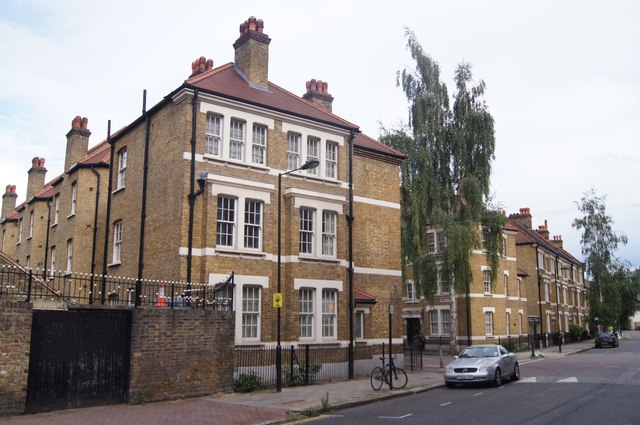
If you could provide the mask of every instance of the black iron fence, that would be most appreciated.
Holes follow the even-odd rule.
[[[285,386],[296,386],[349,378],[349,346],[338,344],[309,344],[282,346],[282,381]],[[276,345],[257,345],[253,346],[235,346],[235,357],[234,380],[239,381],[251,381],[263,388],[272,388],[276,386]],[[384,344],[375,346],[355,344],[354,349],[354,376],[367,376],[375,366],[381,366],[381,356],[388,362],[388,349]],[[422,368],[422,350],[416,347],[408,349],[398,344],[392,346],[392,353],[395,357],[395,365],[412,370]]]
[[[36,300],[64,301],[70,304],[107,305],[123,307],[148,306],[171,308],[183,307],[188,308],[211,308],[219,310],[233,310],[233,296],[234,276],[233,272],[222,282],[203,284],[119,277],[80,273],[53,271],[27,268],[6,264],[0,264],[0,298],[29,302]]]

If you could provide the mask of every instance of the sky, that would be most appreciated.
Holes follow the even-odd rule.
[[[66,135],[76,114],[89,119],[90,147],[107,138],[107,121],[112,121],[112,132],[134,121],[142,113],[142,93],[146,88],[148,109],[182,84],[191,72],[191,62],[201,56],[213,59],[215,67],[232,62],[240,24],[251,16],[264,20],[264,31],[271,39],[269,55],[269,81],[301,96],[306,91],[305,82],[313,78],[328,82],[334,113],[358,125],[366,135],[379,138],[381,127],[396,128],[408,122],[408,102],[395,80],[398,70],[415,68],[406,47],[406,29],[413,30],[424,51],[440,64],[442,82],[454,93],[453,71],[461,61],[471,64],[474,78],[486,82],[485,101],[495,121],[496,150],[492,178],[492,197],[508,214],[530,207],[534,228],[547,222],[551,236],[560,235],[567,250],[581,260],[580,233],[571,224],[580,214],[576,204],[589,189],[606,197],[607,214],[613,218],[615,231],[628,236],[628,245],[620,246],[616,256],[640,268],[640,125],[640,2],[633,0],[494,0],[321,1],[230,1],[64,0],[2,0],[0,8],[0,192],[9,184],[17,185],[18,203],[25,201],[27,174],[34,156],[46,158],[47,181],[63,172]]]

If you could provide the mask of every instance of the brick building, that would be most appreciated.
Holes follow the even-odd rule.
[[[90,132],[87,128],[88,119],[79,117],[72,119],[72,126],[67,136],[64,172],[46,183],[45,158],[34,157],[28,173],[26,201],[16,206],[16,185],[7,185],[3,198],[0,226],[2,234],[2,251],[24,267],[40,271],[57,272],[100,273],[101,251],[104,230],[104,214],[106,209],[109,162],[109,145],[103,142],[92,148],[88,148]]]
[[[108,274],[208,284],[220,283],[233,271],[235,284],[236,344],[276,341],[276,310],[273,306],[273,293],[283,293],[282,340],[311,343],[341,343],[349,340],[349,300],[353,293],[355,338],[371,341],[386,339],[388,305],[398,303],[401,297],[399,175],[402,154],[360,133],[357,126],[332,113],[332,99],[326,82],[309,80],[302,98],[268,81],[269,37],[263,31],[263,22],[252,17],[240,25],[240,35],[234,44],[235,61],[215,68],[211,59],[199,58],[191,64],[191,74],[180,86],[109,140],[113,156],[107,249]],[[281,195],[281,279],[278,283],[278,204]],[[319,161],[316,168],[296,170],[308,161]],[[402,335],[396,325],[396,341]]]
[[[410,343],[415,334],[423,333],[429,344],[441,344],[457,351],[461,345],[484,343],[497,343],[500,338],[518,338],[527,334],[527,297],[524,286],[522,272],[518,268],[516,252],[516,228],[508,223],[503,230],[503,247],[497,280],[492,283],[490,279],[491,271],[485,252],[481,249],[473,250],[470,254],[472,280],[468,295],[451,293],[446,282],[438,274],[438,284],[432,305],[423,297],[417,297],[415,285],[410,279],[406,283],[406,297],[403,309],[403,315],[406,325],[406,336]],[[443,234],[434,230],[428,236],[430,254],[437,257],[444,248],[445,243]]]
[[[554,236],[551,240],[546,221],[535,230],[532,226],[532,216],[529,208],[521,208],[518,213],[509,215],[509,223],[517,229],[516,243],[519,268],[527,274],[527,286],[528,314],[539,318],[538,332],[543,333],[548,340],[554,334],[571,332],[570,326],[575,324],[584,329],[588,328],[589,309],[588,304],[588,289],[584,276],[584,265],[563,248],[562,237]]]

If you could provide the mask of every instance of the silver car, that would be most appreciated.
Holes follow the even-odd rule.
[[[503,377],[508,377],[512,380],[518,380],[520,376],[519,364],[515,353],[510,353],[503,347],[499,345],[477,345],[465,348],[459,356],[454,357],[454,360],[447,365],[444,370],[444,379],[447,387],[453,387],[457,384],[464,383],[492,383],[496,386],[501,386],[503,382]]]

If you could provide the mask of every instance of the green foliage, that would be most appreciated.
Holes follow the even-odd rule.
[[[285,375],[287,386],[291,387],[300,386],[306,385],[305,380],[305,371],[306,365],[304,363],[298,364],[293,365],[293,373],[289,366],[285,370]],[[313,364],[309,366],[309,380],[308,384],[313,384],[316,378],[322,367],[322,364]]]
[[[574,336],[576,341],[581,341],[583,338],[584,331],[580,325],[573,323],[570,326],[570,331]]]
[[[509,352],[517,352],[519,348],[519,347],[516,341],[508,339],[500,344]]]
[[[633,287],[628,287],[625,291],[625,282],[629,279],[630,273],[626,266],[614,256],[619,244],[627,244],[626,236],[616,234],[613,229],[613,220],[606,212],[606,196],[598,196],[593,188],[583,195],[580,202],[576,203],[582,216],[573,220],[572,227],[582,231],[581,240],[582,252],[586,259],[586,271],[591,281],[589,300],[592,318],[598,317],[598,324],[605,326],[614,326],[619,324],[622,318],[625,323],[628,319],[623,317],[630,305],[623,307],[624,298],[632,294],[624,293],[627,289],[633,293]],[[596,326],[594,321],[591,326]]]
[[[233,387],[232,387],[235,392],[251,392],[265,388],[261,378],[253,371],[249,371],[249,373],[244,374],[240,374],[237,380],[234,380]]]
[[[490,205],[489,193],[491,168],[495,150],[494,121],[484,101],[485,82],[474,84],[470,64],[459,64],[454,77],[456,89],[451,108],[447,86],[440,81],[439,65],[423,51],[413,32],[406,30],[407,47],[415,63],[415,69],[398,71],[396,84],[402,88],[409,103],[409,121],[407,126],[392,130],[382,129],[381,141],[404,152],[407,156],[401,167],[401,185],[403,270],[405,274],[410,266],[417,291],[432,301],[436,290],[438,266],[445,281],[459,293],[465,293],[472,282],[469,253],[480,245],[483,227],[487,258],[492,267],[492,282],[497,276],[503,229],[506,218]],[[434,258],[428,251],[428,230],[437,230],[445,236],[446,246],[439,259],[443,262],[437,266]]]

